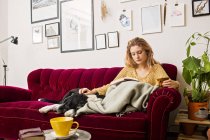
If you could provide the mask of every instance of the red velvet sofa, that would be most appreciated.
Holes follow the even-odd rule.
[[[24,89],[11,86],[0,86],[0,138],[17,139],[19,130],[28,128],[39,127],[42,129],[47,129],[51,128],[49,121],[51,117],[62,116],[62,114],[58,114],[51,112],[44,114],[39,113],[38,109],[51,103],[37,101],[38,98],[46,98],[54,100],[60,100],[70,89],[77,88],[87,87],[91,89],[111,82],[122,68],[120,67],[115,67],[111,68],[78,69],[38,69],[31,72],[28,76],[28,89]],[[93,140],[140,140],[144,139],[149,140],[165,140],[167,130],[169,115],[170,112],[178,107],[181,100],[181,96],[179,92],[173,89],[167,88],[160,88],[153,92],[150,96],[146,112],[135,112],[127,114],[121,117],[117,117],[113,114],[108,115],[96,114],[82,115],[74,119],[80,123],[80,129],[84,129],[91,133]],[[177,70],[176,66],[169,64],[162,64],[163,67],[171,78],[176,80]]]

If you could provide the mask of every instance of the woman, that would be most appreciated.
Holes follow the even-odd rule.
[[[153,57],[153,53],[152,49],[148,43],[142,38],[136,37],[128,42],[126,54],[126,61],[125,65],[126,65],[119,73],[113,81],[123,78],[127,77],[134,78],[141,82],[145,82],[151,84],[151,85],[155,85],[159,84],[157,79],[162,78],[169,78],[169,77],[166,73],[162,67]],[[109,86],[109,84],[108,84],[101,87],[90,90],[88,88],[84,88],[80,89],[79,93],[92,94],[100,93],[98,94],[101,95],[105,95],[106,92]],[[178,89],[179,87],[179,82],[171,79],[169,79],[162,82],[162,86],[165,87]]]

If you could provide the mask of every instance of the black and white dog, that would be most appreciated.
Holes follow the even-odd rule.
[[[80,108],[84,106],[87,103],[88,99],[91,100],[97,98],[97,96],[95,95],[91,95],[79,94],[79,88],[75,89],[73,89],[68,92],[63,98],[61,101],[57,101],[49,100],[44,98],[40,98],[39,101],[50,102],[55,104],[51,105],[48,105],[41,108],[39,110],[40,113],[46,113],[50,111],[56,111],[58,113],[64,113],[64,116],[74,116],[76,111]]]

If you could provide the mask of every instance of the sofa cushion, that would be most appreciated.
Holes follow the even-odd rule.
[[[80,127],[90,127],[90,126],[94,128],[103,129],[101,130],[112,129],[118,131],[142,131],[144,132],[147,125],[146,124],[146,113],[140,112],[131,112],[133,113],[129,113],[120,117],[118,117],[114,114],[111,115],[95,114],[82,115],[76,118],[77,121],[80,122]],[[124,122],[126,123],[121,123]],[[91,120],[93,121],[90,121]]]

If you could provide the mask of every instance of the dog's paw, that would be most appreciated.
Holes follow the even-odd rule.
[[[56,111],[58,109],[59,105],[60,104],[54,104],[52,105],[48,105],[41,108],[39,110],[40,113],[46,113],[50,111]]]
[[[47,113],[48,112],[48,108],[50,107],[47,106],[45,106],[39,109],[40,114],[41,113]]]
[[[67,111],[64,113],[64,116],[69,117],[74,117],[76,113],[74,109],[71,109]]]

